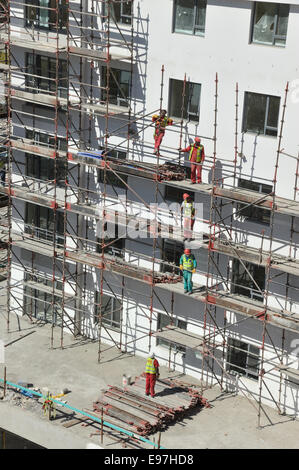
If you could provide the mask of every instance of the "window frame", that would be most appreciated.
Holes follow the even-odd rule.
[[[111,15],[114,20],[116,24],[121,24],[127,26],[131,26],[133,21],[133,13],[134,15],[133,8],[133,4],[132,0],[126,0],[128,1],[126,2],[131,4],[131,15],[128,15],[123,12],[124,10],[124,3],[122,2],[118,4],[120,6],[119,19],[115,16],[113,14],[113,10],[111,10]],[[107,16],[107,8],[106,4],[103,4],[103,16]],[[127,22],[122,20],[126,19],[130,20]],[[107,18],[103,18],[104,23],[105,22]]]
[[[255,1],[253,7],[252,21],[251,34],[251,44],[261,45],[273,47],[286,47],[287,35],[287,31],[285,37],[284,35],[280,35],[276,33],[279,23],[279,15],[281,6],[288,6],[288,20],[289,22],[290,4],[284,4],[273,2],[259,2]],[[275,5],[276,11],[274,21],[274,28],[272,34],[272,44],[264,42],[259,42],[254,40],[254,29],[256,18],[258,3],[263,3],[267,5]],[[279,39],[285,41],[284,44],[275,44],[275,41]]]
[[[175,350],[177,352],[184,354],[186,353],[187,347],[172,342],[162,338],[157,337],[156,340],[156,346],[160,346],[167,349],[171,346],[171,348]],[[171,319],[168,315],[158,312],[157,321],[157,330],[158,330],[167,326],[171,324]],[[188,323],[186,320],[182,320],[176,317],[172,317],[173,322],[173,326],[183,329],[187,331],[187,327]],[[163,326],[161,326],[161,318],[163,317],[169,319],[169,322]]]
[[[102,315],[102,325],[106,328],[119,332],[121,328],[123,317],[123,306],[120,299],[115,297],[115,296],[104,293],[103,292],[102,296],[111,299],[111,308],[109,314],[109,319],[105,319],[104,315]],[[94,325],[99,325],[99,311],[98,313],[99,307],[97,304],[101,303],[99,301],[100,292],[96,289],[94,299],[94,312],[93,319]],[[113,315],[118,309],[120,313],[119,322],[113,319]],[[115,308],[115,302],[119,302],[120,308]],[[111,313],[112,314],[112,318],[110,318]]]
[[[38,238],[49,241],[53,241],[53,236],[54,232],[50,232],[50,235],[48,235],[49,229],[49,224],[54,223],[54,218],[51,217],[53,210],[49,208],[32,203],[26,201],[25,206],[25,218],[24,223],[25,227],[24,229],[25,233],[29,233],[32,234]],[[55,230],[56,236],[56,241],[57,245],[64,245],[64,219],[62,211],[56,211],[56,226]],[[29,222],[29,211],[31,210],[33,214],[33,224],[31,219]],[[41,221],[45,221],[46,229],[42,228],[40,225]],[[46,210],[46,217],[43,217],[42,210]]]
[[[174,0],[173,5],[173,14],[172,29],[172,33],[178,34],[182,34],[192,36],[204,37],[205,36],[206,26],[206,18],[207,4],[207,0],[193,0],[194,4],[193,9],[193,23],[192,32],[190,33],[175,30],[176,16],[176,11],[177,5],[180,0]],[[198,15],[198,11],[200,10],[200,3],[205,3],[205,18],[203,30],[201,30],[202,28],[198,25],[196,25],[196,19]],[[197,33],[196,35],[196,30],[201,32]]]
[[[39,277],[31,273],[25,271],[24,274],[23,299],[23,312],[26,316],[29,314],[27,310],[28,303],[32,303],[31,309],[34,313],[33,314],[34,318],[40,319],[47,323],[52,322],[53,315],[52,308],[52,295],[37,288],[26,285],[26,282],[30,281],[39,282],[41,285],[53,287],[53,280],[45,278],[41,280]],[[56,306],[54,314],[54,324],[60,326],[61,324],[61,319],[57,311],[57,305],[60,305],[59,296],[54,295],[54,305]],[[44,306],[44,310],[43,319],[38,316],[38,302],[43,302]],[[62,291],[62,282],[58,281],[55,281],[54,288]],[[51,309],[50,319],[48,319],[46,309]],[[62,310],[60,313],[62,314]]]
[[[279,121],[280,107],[281,97],[276,96],[272,95],[268,95],[260,93],[245,91],[244,98],[243,114],[242,129],[242,133],[251,133],[261,135],[268,137],[272,137],[277,138],[278,132],[278,125]],[[266,97],[266,104],[264,122],[264,127],[263,132],[259,131],[249,130],[245,127],[245,123],[247,120],[247,115],[246,110],[248,109],[248,105],[247,100],[249,95],[258,95],[256,96]],[[270,99],[272,98],[279,98],[279,107],[277,119],[277,127],[267,125],[269,117]],[[267,133],[267,131],[271,132],[272,131],[277,133],[275,134]]]
[[[52,90],[53,84],[56,88],[55,82],[55,78],[51,77],[51,61],[56,63],[56,59],[52,57],[34,53],[26,52],[25,55],[25,64],[27,72],[25,76],[25,89],[33,93],[41,93],[50,94],[54,97],[55,90]],[[67,98],[68,93],[68,79],[67,60],[59,59],[58,69],[58,96],[62,98]],[[47,76],[42,76],[42,62],[47,63]],[[67,86],[62,86],[59,82],[66,82]],[[63,78],[64,70],[64,66],[66,76]],[[47,88],[42,86],[47,82]],[[29,76],[31,72],[33,76]]]
[[[191,93],[185,89],[185,99],[187,93],[190,95],[188,101],[185,100],[184,105],[184,116],[186,113],[186,117],[183,116],[183,120],[192,123],[199,123],[200,119],[201,95],[202,88],[202,84],[189,81],[186,82],[186,87],[189,86],[192,88],[195,84],[200,87],[199,94],[199,101],[197,107],[197,113],[195,114],[190,111],[190,107],[191,101],[190,96],[192,99],[192,93]],[[174,118],[181,118],[181,113],[179,116],[174,114],[172,111],[173,96],[176,96],[173,89],[175,80],[181,84],[185,81],[171,78],[169,80],[169,96],[168,103],[169,115]],[[195,119],[191,119],[191,116],[195,116]],[[180,103],[180,111],[182,106],[182,103]]]
[[[167,239],[163,239],[163,247],[162,256],[163,260],[161,263],[161,272],[180,274],[179,263],[180,258],[184,251],[184,242],[178,241],[179,240]],[[176,263],[176,258],[178,261],[176,265],[178,267],[172,267],[169,263],[173,262],[168,260],[170,259],[166,259],[166,254],[170,252],[171,246],[172,244],[173,248],[172,258],[174,258],[174,262]],[[169,247],[166,246],[168,243]]]
[[[132,73],[128,70],[111,67],[110,70],[110,75],[109,80],[110,84],[109,95],[109,104],[114,105],[121,107],[128,108],[130,104],[131,97],[132,79]],[[122,83],[120,77],[120,80],[115,80],[113,75],[116,76],[116,72],[122,74],[120,73],[125,73],[129,74],[128,91],[127,95],[123,96],[121,92],[121,87]],[[101,68],[101,100],[105,102],[107,98],[106,96],[107,90],[105,89],[107,81],[107,67],[103,66]],[[111,82],[115,85],[117,91],[117,95],[112,95]]]
[[[226,371],[234,375],[239,374],[253,380],[258,381],[259,377],[259,359],[260,359],[259,348],[251,343],[247,343],[236,338],[229,337],[227,342],[226,365]],[[245,367],[240,366],[235,364],[231,361],[234,351],[243,351],[246,355]],[[257,362],[256,367],[256,372],[255,372],[249,368],[249,360],[253,358]],[[231,344],[234,342],[237,343],[238,341],[239,346]],[[241,347],[246,345],[246,349]]]
[[[24,4],[24,21],[25,27],[33,27],[37,29],[52,31],[56,31],[56,24],[51,20],[55,20],[56,12],[52,10],[51,1],[53,0],[47,0],[47,6],[40,5],[40,0],[26,0]],[[63,5],[63,0],[59,0],[58,17],[58,29],[59,33],[67,32],[66,31],[68,21],[67,14],[68,13],[67,4],[65,0]],[[41,16],[40,14],[43,9],[45,9],[47,14],[47,26],[41,24]],[[31,19],[29,13],[31,9],[35,17]],[[55,1],[52,2],[55,4]]]
[[[231,292],[238,295],[244,296],[250,299],[263,303],[264,301],[264,295],[260,293],[249,277],[247,271],[244,270],[244,274],[246,277],[246,281],[247,285],[242,283],[240,277],[240,268],[244,269],[238,258],[234,258],[232,262]],[[265,289],[266,277],[265,267],[250,262],[244,261],[245,266],[257,284],[259,285],[259,279],[256,272],[252,272],[259,270],[261,274],[264,274],[263,281],[262,285],[259,286],[262,293]]]
[[[49,173],[53,173],[53,179],[55,178],[54,171],[55,168],[54,163],[54,159],[49,159],[46,157],[39,156],[26,152],[25,155],[26,162],[25,167],[26,176],[43,181],[51,180],[51,178],[44,178],[42,174],[42,163],[47,162]],[[25,138],[32,140],[36,144],[43,146],[46,148],[54,148],[51,144],[51,139],[55,140],[55,136],[42,132],[29,129],[25,128]],[[64,186],[67,175],[68,169],[68,161],[62,158],[57,158],[57,167],[56,172],[58,176],[62,176],[62,178],[56,178],[57,186]],[[66,151],[67,147],[67,143],[66,138],[58,137],[57,141],[58,143],[57,150]],[[30,174],[30,164],[34,169],[38,168],[38,172],[34,174]],[[41,136],[45,136],[48,140],[47,143],[40,140]],[[65,149],[63,148],[63,144],[65,144]]]
[[[244,217],[247,221],[261,224],[270,225],[270,221],[271,211],[258,206],[252,205],[246,207],[247,204],[237,203],[237,217]],[[238,188],[247,189],[251,191],[255,191],[259,194],[271,194],[273,190],[273,186],[244,179],[245,178],[238,178]],[[250,186],[250,184],[259,188],[256,190],[252,187],[248,187]],[[242,181],[243,185],[239,185]]]

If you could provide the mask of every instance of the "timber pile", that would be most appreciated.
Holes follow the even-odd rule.
[[[93,403],[93,411],[100,414],[102,409],[105,416],[105,420],[122,428],[132,432],[137,433],[142,436],[146,436],[165,429],[169,424],[184,418],[190,410],[197,407],[200,409],[204,406],[209,407],[208,403],[200,394],[198,390],[190,385],[182,385],[174,380],[163,379],[157,381],[155,389],[156,395],[155,399],[145,396],[145,377],[143,373],[140,377],[136,377],[135,382],[124,390],[115,386],[110,386],[108,390],[102,390],[101,395],[97,401]]]

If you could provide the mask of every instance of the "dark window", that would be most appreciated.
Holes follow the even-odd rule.
[[[206,7],[207,3],[206,0],[175,0],[174,5],[174,10],[173,31],[177,33],[181,33],[193,35],[204,35],[205,29],[206,11]]]
[[[277,136],[278,130],[278,122],[280,103],[280,97],[269,96],[256,93],[246,92],[245,94],[243,124],[243,132],[252,132],[265,135]]]
[[[109,103],[114,105],[128,107],[129,105],[128,101],[129,101],[130,92],[131,74],[129,71],[117,69],[109,68]],[[102,67],[102,86],[107,88],[107,68]],[[107,91],[103,89],[102,94],[102,100],[106,102],[107,96]]]
[[[186,351],[186,347],[180,346],[174,343],[171,343],[161,338],[157,338],[156,346],[163,346],[168,348],[171,344],[172,349],[185,353]],[[171,324],[171,317],[165,314],[158,313],[157,329],[159,330]],[[182,320],[180,320],[177,318],[173,318],[173,325],[181,329],[187,330],[187,322]]]
[[[68,13],[67,0],[58,0],[58,22],[56,22],[57,16],[57,0],[26,0],[25,13],[25,22],[26,26],[33,26],[41,29],[45,28],[53,31],[57,29],[61,32],[61,31],[66,30]]]
[[[259,348],[250,344],[245,343],[236,339],[230,338],[228,339],[227,362],[227,372],[235,372],[239,374],[253,379],[258,381],[259,367]]]
[[[246,262],[241,263],[238,259],[234,259],[233,262],[232,290],[233,293],[243,295],[252,299],[257,300],[263,302],[263,293],[262,293],[265,287],[265,269],[263,266],[259,266],[252,263]],[[244,267],[245,265],[250,274],[250,276]],[[254,279],[255,283],[251,280]],[[258,290],[258,286],[261,291]],[[255,282],[257,285],[256,287]]]
[[[127,153],[116,148],[112,149],[107,149],[107,153],[106,154],[107,158],[111,157],[114,158],[121,160],[126,160],[127,157]],[[104,152],[105,152],[105,149],[103,148],[99,148]]]
[[[103,227],[106,232],[104,242],[107,245],[104,249],[104,253],[121,258],[124,258],[124,253],[126,237],[125,236],[126,231],[126,227],[122,227],[117,224],[110,223]],[[97,238],[96,252],[102,253],[101,242],[102,244],[102,238]],[[101,220],[99,223],[101,224]]]
[[[102,307],[100,310],[100,293],[96,292],[95,294],[94,323],[97,324],[99,323],[99,317],[102,313],[102,323],[103,325],[112,329],[120,330],[120,326],[122,318],[122,310],[123,308],[120,300],[116,299],[114,296],[110,296],[105,294],[102,295]]]
[[[115,22],[123,24],[128,24],[129,26],[132,22],[132,1],[130,0],[129,1],[115,2],[110,2],[110,13]],[[104,10],[106,16],[108,13],[108,8],[106,2]]]
[[[167,261],[167,263],[161,263],[161,272],[169,272],[179,274],[180,272],[179,268],[180,262],[179,264],[180,258],[184,251],[184,243],[173,240],[169,240],[163,239],[163,252],[162,256],[164,261]]]
[[[109,185],[117,187],[123,189],[127,190],[127,186],[123,183],[127,183],[127,176],[122,174],[118,175],[121,177],[119,177],[114,173],[112,171],[106,170],[106,183]],[[104,170],[98,170],[98,183],[104,183],[104,178],[105,174]]]
[[[169,200],[167,201],[178,202],[180,205],[183,201],[183,194],[186,193],[186,190],[180,189],[177,187],[170,186],[166,184],[165,187],[165,199]],[[194,193],[188,190],[188,193],[194,201]]]
[[[67,174],[67,161],[61,158],[56,158],[56,178],[55,177],[55,166],[54,159],[38,156],[32,154],[26,153],[26,175],[37,179],[47,181],[56,179],[58,185],[64,185]],[[54,149],[55,144],[55,140],[54,136],[40,132],[30,130],[26,130],[26,138],[31,139],[35,143],[39,145]],[[58,138],[57,143],[57,149],[63,151],[67,151],[67,146],[66,139],[62,138]]]
[[[255,2],[252,38],[252,43],[280,46],[284,46],[286,42],[288,24],[289,10],[289,5],[285,4],[262,2]]]
[[[43,239],[50,241],[53,241],[54,227],[56,230],[56,244],[62,245],[64,241],[62,236],[64,232],[64,222],[63,213],[56,211],[55,224],[55,228],[54,225],[54,214],[53,210],[48,208],[29,203],[26,203],[25,218],[25,232],[33,234],[35,237]]]
[[[170,116],[182,118],[182,105],[183,106],[183,114],[183,118],[188,120],[198,122],[199,120],[200,97],[201,91],[201,85],[197,83],[186,82],[185,91],[184,93],[184,81],[174,79],[170,79],[170,83],[169,85],[170,89],[169,96],[169,112]],[[183,100],[184,102],[184,107],[183,104]]]
[[[35,93],[42,91],[50,92],[55,95],[56,89],[56,58],[49,57],[27,53],[26,56],[26,68],[27,74],[25,78],[25,84],[28,91]],[[67,70],[67,61],[59,59],[58,64],[58,95],[63,98],[67,98],[68,81]]]
[[[270,210],[264,209],[258,206],[242,204],[238,204],[237,207],[238,215],[247,219],[245,220],[269,224],[270,222]],[[268,194],[272,192],[272,187],[273,186],[242,179],[238,179],[238,187],[248,189],[260,193],[262,199],[262,194]]]
[[[52,304],[53,300],[52,290],[53,288],[53,282],[48,279],[42,279],[30,273],[24,273],[23,307],[24,313],[25,314],[32,316],[40,320],[52,323],[52,321],[57,325],[61,325],[61,314],[62,312],[60,307],[61,303],[61,297],[54,294],[54,308]],[[55,280],[55,290],[58,290],[62,291],[62,283]]]

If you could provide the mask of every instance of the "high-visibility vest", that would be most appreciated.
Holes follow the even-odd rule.
[[[156,134],[160,133],[158,132],[165,129],[168,123],[168,118],[166,115],[163,119],[159,118],[155,121],[155,134]]]
[[[184,253],[183,258],[183,270],[190,271],[191,273],[192,269],[193,271],[194,265],[193,261],[194,259],[192,255],[187,258],[187,257]]]
[[[198,149],[197,150],[196,161],[196,163],[201,163],[202,159],[202,155],[203,147],[204,146],[200,145],[197,147],[193,144],[192,143],[191,148],[189,155],[189,161],[191,160],[194,148]]]
[[[187,217],[192,217],[193,213],[193,203],[188,203],[185,199],[184,204],[184,216]]]
[[[156,369],[154,365],[154,359],[150,358],[148,358],[147,361],[146,365],[146,369],[145,372],[148,373],[152,374],[156,374]]]

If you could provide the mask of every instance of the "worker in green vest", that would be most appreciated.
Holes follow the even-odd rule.
[[[193,289],[192,274],[196,272],[197,263],[194,257],[191,253],[191,249],[185,249],[183,254],[180,259],[180,268],[183,272],[184,288],[184,293],[188,293],[188,295],[191,295]]]
[[[157,360],[155,358],[155,353],[151,353],[147,360],[145,373],[146,375],[146,388],[145,393],[148,397],[149,393],[153,399],[155,396],[155,386],[156,380],[159,376],[159,364]]]

